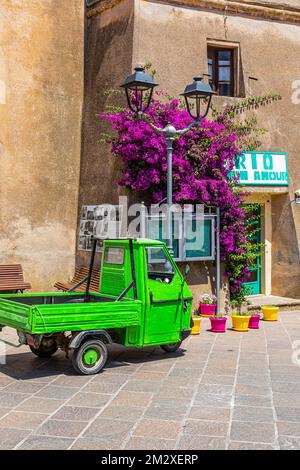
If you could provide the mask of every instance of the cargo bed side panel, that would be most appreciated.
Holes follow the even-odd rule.
[[[8,300],[0,299],[0,325],[5,326],[9,326],[18,330],[27,331],[29,332],[31,328],[31,315],[32,307],[30,306]]]
[[[32,333],[46,333],[64,331],[81,331],[93,329],[101,329],[122,328],[130,326],[138,326],[141,322],[141,301],[125,301],[123,302],[96,303],[61,305],[40,305],[33,307]]]

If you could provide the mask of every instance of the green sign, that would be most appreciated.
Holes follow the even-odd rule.
[[[231,173],[231,176],[239,176],[239,184],[244,185],[271,186],[288,186],[288,177],[287,154],[286,152],[244,151],[242,155],[236,156],[234,169]]]

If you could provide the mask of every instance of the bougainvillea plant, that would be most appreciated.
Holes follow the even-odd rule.
[[[213,120],[202,119],[199,127],[194,126],[188,133],[175,139],[173,154],[173,200],[177,203],[196,203],[219,207],[221,212],[221,229],[220,238],[222,259],[225,263],[232,299],[242,293],[242,285],[249,275],[249,266],[253,259],[244,259],[247,252],[245,217],[241,190],[237,188],[237,182],[230,179],[229,174],[233,168],[236,155],[240,154],[238,139],[242,138],[246,140],[249,126],[241,125],[242,130],[233,122],[234,108],[228,108],[222,113],[214,113]],[[150,202],[157,203],[165,197],[167,181],[167,154],[165,136],[156,134],[146,122],[139,120],[127,109],[115,109],[98,115],[103,119],[111,123],[116,133],[110,140],[112,153],[123,161],[123,175],[118,184],[146,194]],[[183,129],[191,122],[191,118],[178,99],[164,102],[164,94],[159,91],[146,114],[156,126],[163,127],[171,122],[177,129]],[[236,269],[234,262],[239,260],[239,256],[243,258],[243,264]]]

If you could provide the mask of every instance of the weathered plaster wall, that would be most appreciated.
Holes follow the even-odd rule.
[[[100,15],[91,16],[87,19],[86,42],[85,51],[86,55],[85,68],[85,93],[83,115],[82,154],[79,207],[84,204],[117,204],[119,194],[123,195],[127,192],[117,186],[117,182],[121,175],[121,163],[110,154],[110,145],[99,143],[101,132],[111,132],[110,126],[104,123],[97,115],[105,110],[107,104],[126,104],[122,93],[120,99],[117,94],[112,100],[104,93],[110,89],[119,89],[119,86],[132,69],[133,33],[133,0],[124,0],[107,9]],[[90,255],[79,250],[77,259],[77,263],[87,263]]]
[[[51,289],[56,280],[69,278],[74,269],[80,160],[81,114],[83,91],[83,37],[84,15],[82,0],[13,0],[1,0],[0,21],[0,229],[0,263],[22,263],[26,278],[33,284],[33,290]]]
[[[178,95],[183,89],[186,83],[190,83],[193,76],[201,72],[207,73],[206,53],[207,39],[234,41],[240,43],[242,69],[246,95],[262,95],[269,92],[279,92],[283,97],[282,101],[260,109],[256,111],[260,124],[269,131],[264,140],[264,150],[289,151],[290,194],[276,197],[272,201],[273,226],[272,281],[272,294],[300,297],[300,272],[299,253],[300,231],[300,210],[292,201],[294,197],[294,190],[300,187],[300,168],[299,164],[300,142],[299,137],[300,115],[300,106],[292,103],[292,83],[296,80],[300,80],[299,70],[300,42],[300,26],[296,24],[285,24],[281,22],[269,21],[228,15],[226,19],[223,14],[139,0],[135,0],[135,24],[134,63],[151,61],[157,72],[156,78],[162,87],[172,94]],[[214,101],[221,107],[225,100],[217,96]],[[248,78],[255,77],[257,81]]]

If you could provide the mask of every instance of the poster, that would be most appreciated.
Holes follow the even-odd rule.
[[[93,236],[97,236],[97,238],[119,238],[120,214],[120,206],[104,205],[84,205],[81,209],[79,233],[78,245],[78,249],[88,251],[92,250],[92,244]],[[97,252],[101,252],[101,241],[99,240],[96,250]]]

